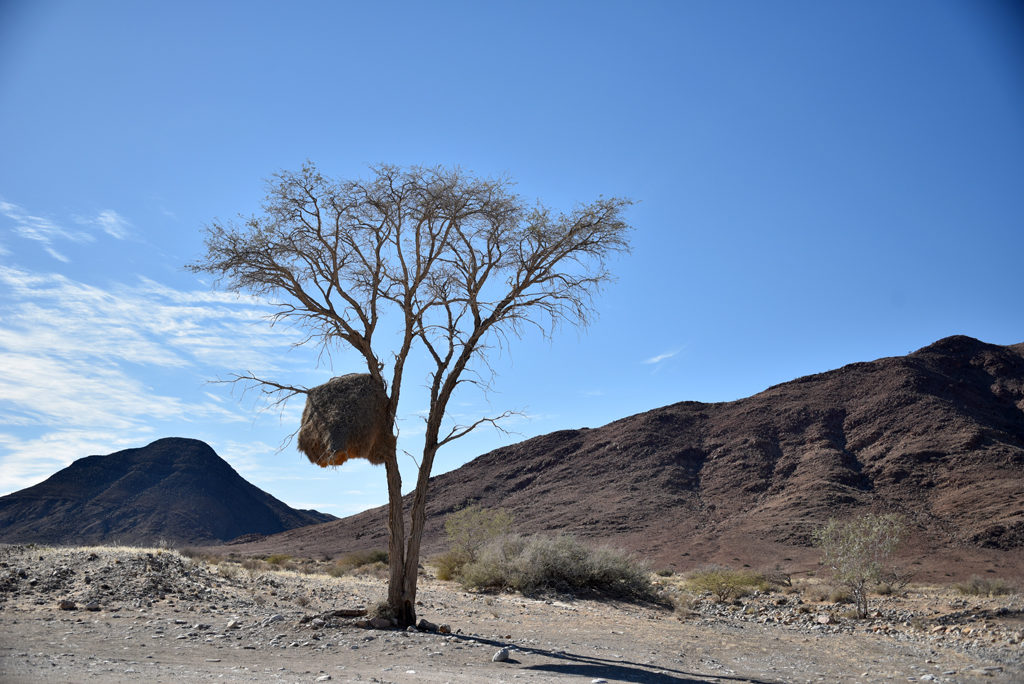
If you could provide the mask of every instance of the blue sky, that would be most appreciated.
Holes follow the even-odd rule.
[[[458,165],[483,176],[510,175],[522,195],[563,210],[601,195],[632,197],[633,253],[613,264],[619,279],[598,299],[599,319],[586,330],[562,329],[551,342],[528,335],[497,358],[494,393],[458,396],[454,412],[469,417],[522,409],[510,436],[484,430],[441,451],[434,472],[448,470],[491,448],[557,429],[594,425],[681,400],[724,401],[749,396],[773,384],[854,362],[907,353],[948,335],[965,334],[998,344],[1024,342],[1024,22],[1017,4],[980,1],[735,2],[68,2],[0,1],[0,495],[36,483],[81,456],[140,446],[165,435],[205,439],[247,479],[290,504],[343,515],[386,502],[383,470],[361,462],[319,471],[283,442],[298,426],[300,402],[276,412],[209,380],[248,370],[306,386],[361,367],[343,351],[319,368],[313,350],[288,350],[299,331],[267,327],[261,302],[220,292],[182,267],[202,255],[202,228],[212,220],[257,212],[268,176],[311,159],[333,177],[365,176],[370,163]],[[412,391],[402,405],[400,447],[416,454],[424,398]]]

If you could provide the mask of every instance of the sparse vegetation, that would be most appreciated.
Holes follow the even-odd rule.
[[[292,556],[285,554],[272,554],[265,559],[268,564],[278,566],[282,566],[292,559]]]
[[[379,574],[385,572],[388,560],[388,553],[382,549],[373,549],[354,552],[345,555],[327,569],[327,574],[336,577],[354,574]]]
[[[906,536],[907,526],[900,516],[892,514],[867,514],[848,520],[833,519],[814,533],[815,542],[822,552],[822,563],[832,569],[832,577],[838,589],[844,589],[848,591],[856,607],[857,617],[863,618],[867,615],[869,590],[891,577],[901,576],[889,567],[890,557]]]
[[[968,581],[955,584],[954,586],[957,591],[962,594],[972,596],[995,597],[1015,593],[1015,587],[1006,581],[1000,578],[989,578],[974,575]]]
[[[510,533],[513,522],[513,516],[506,510],[484,508],[474,504],[448,515],[445,520],[445,530],[449,545],[448,551],[434,559],[438,578],[444,580],[451,580],[460,577],[464,566],[477,560],[481,549],[494,540]]]
[[[771,586],[770,582],[761,574],[746,570],[738,571],[716,566],[692,572],[686,580],[686,587],[691,591],[698,593],[710,593],[719,601],[724,602],[733,601],[748,595],[756,591],[767,591]]]
[[[644,564],[627,554],[605,547],[588,547],[570,536],[531,536],[507,535],[493,541],[480,549],[477,559],[462,568],[461,581],[466,588],[481,590],[514,590],[530,596],[551,593],[592,594],[635,600],[655,600],[656,596],[650,578],[650,571]]]

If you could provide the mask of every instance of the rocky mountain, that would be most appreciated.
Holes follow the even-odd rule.
[[[245,480],[207,444],[193,439],[165,438],[140,448],[82,458],[37,485],[0,497],[0,543],[88,544],[113,543],[144,545],[163,541],[176,544],[202,544],[229,540],[247,534],[269,534],[336,519],[332,516],[315,511],[293,509]]]
[[[432,478],[425,551],[439,551],[444,516],[470,503],[510,509],[521,532],[565,532],[637,551],[659,565],[682,568],[709,562],[764,564],[811,558],[810,532],[829,518],[867,510],[903,512],[911,522],[919,557],[942,550],[946,562],[984,559],[1001,550],[1024,551],[1024,344],[999,346],[956,335],[907,355],[859,363],[777,385],[749,398],[722,403],[683,402],[625,418],[599,428],[558,431],[487,453],[458,469]],[[325,524],[286,532],[255,543],[229,548],[242,553],[270,549],[310,555],[386,546],[385,507]]]

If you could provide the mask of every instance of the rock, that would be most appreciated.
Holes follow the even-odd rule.
[[[820,614],[816,616],[816,622],[823,625],[832,624],[833,622],[832,616],[829,614]]]
[[[492,662],[504,662],[508,661],[511,653],[509,648],[505,647],[499,650],[494,654],[492,658]]]
[[[68,611],[76,610],[77,606],[74,602],[66,599],[62,599],[58,604],[58,608],[61,610]]]
[[[437,629],[438,633],[443,634],[451,634],[452,631],[450,626],[446,624],[440,624]]]
[[[417,624],[417,628],[421,631],[431,632],[435,632],[439,631],[439,626],[425,619],[420,619]]]
[[[275,614],[262,621],[261,626],[265,627],[271,624],[284,620],[284,616],[280,614]]]
[[[376,629],[389,629],[394,625],[390,619],[382,617],[375,617],[369,620],[369,627]]]
[[[97,612],[101,610],[101,607],[99,603],[95,601],[92,601],[85,605],[85,610],[92,612]]]
[[[233,629],[240,629],[240,622],[236,619],[232,619],[227,622],[226,629],[232,630]]]
[[[329,674],[325,674],[316,678],[315,682],[322,682],[331,681],[333,677]]]

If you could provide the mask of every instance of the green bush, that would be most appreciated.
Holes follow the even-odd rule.
[[[748,595],[755,591],[767,591],[771,585],[763,575],[749,571],[738,571],[720,567],[712,567],[692,572],[686,580],[686,587],[696,593],[710,593],[719,601],[723,602],[732,601]]]
[[[482,548],[497,538],[509,534],[513,521],[512,515],[504,509],[487,509],[474,504],[462,509],[447,516],[444,525],[449,544],[449,551],[434,559],[438,578],[444,580],[457,579],[461,574],[464,566],[476,560]]]
[[[265,559],[267,563],[277,566],[281,566],[287,563],[292,557],[286,554],[272,554]]]
[[[965,595],[989,597],[994,597],[1014,593],[1015,589],[1012,585],[1000,578],[987,578],[975,575],[966,582],[954,584],[956,590]]]
[[[461,580],[467,589],[512,590],[528,595],[551,593],[590,594],[635,600],[655,600],[655,595],[648,568],[631,556],[607,547],[590,548],[569,536],[552,536],[536,535],[528,538],[517,535],[506,535],[481,548],[476,559],[462,567]]]

